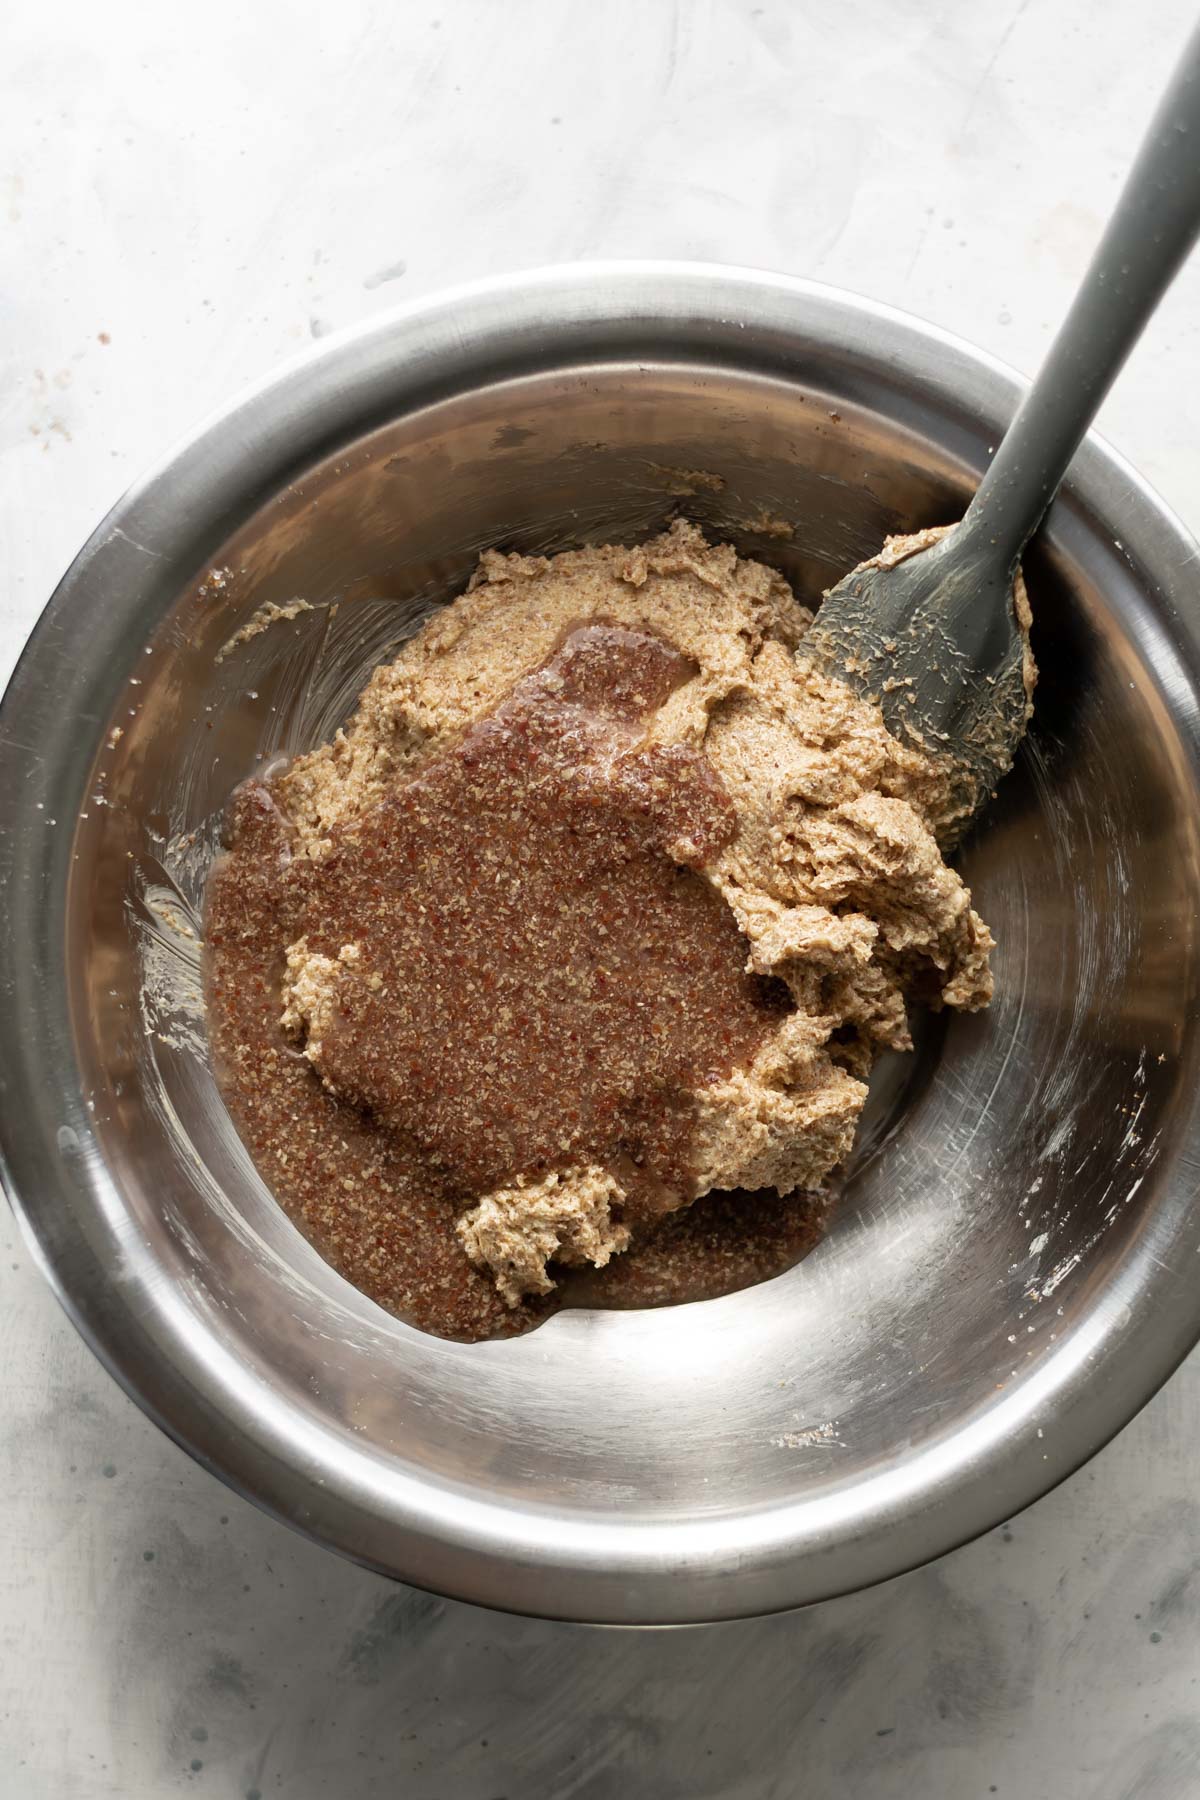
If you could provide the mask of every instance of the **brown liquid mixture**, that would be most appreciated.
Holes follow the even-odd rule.
[[[813,1217],[792,1198],[715,1196],[661,1220],[696,1192],[688,1155],[696,1091],[745,1065],[791,1003],[781,984],[745,972],[747,947],[729,908],[695,871],[718,856],[735,832],[732,803],[704,755],[683,745],[646,747],[645,722],[694,667],[655,634],[594,622],[570,631],[558,651],[493,713],[360,818],[333,829],[324,860],[291,855],[291,830],[267,783],[246,783],[232,805],[232,846],[210,881],[206,938],[210,1028],[224,1095],[257,1164],[281,1204],[337,1268],[389,1309],[438,1334],[467,1340],[524,1330],[563,1301],[636,1306],[729,1291],[790,1264],[813,1241]],[[599,1165],[620,1181],[626,1222],[649,1229],[605,1269],[569,1277],[553,1298],[509,1307],[465,1254],[454,1224],[483,1194],[508,1182],[578,1165]],[[306,1055],[281,1027],[287,947],[292,946],[290,1004],[307,1033]]]

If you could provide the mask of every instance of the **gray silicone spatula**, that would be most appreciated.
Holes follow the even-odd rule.
[[[986,799],[1010,764],[1030,712],[1022,671],[1024,646],[1014,613],[1014,579],[1021,553],[1052,500],[1101,401],[1162,295],[1200,232],[1200,28],[1190,40],[1067,317],[959,525],[936,544],[888,568],[859,568],[829,591],[804,642],[803,654],[859,692],[877,698],[892,734],[920,746],[952,770],[964,816]]]

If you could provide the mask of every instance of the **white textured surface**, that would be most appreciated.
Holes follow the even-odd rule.
[[[120,489],[201,414],[313,336],[454,280],[567,257],[675,254],[780,268],[846,285],[929,317],[1030,371],[1058,321],[1194,8],[1190,0],[1030,0],[986,6],[919,0],[432,0],[203,6],[32,0],[7,19],[0,80],[0,514],[0,675],[5,674],[55,580]],[[702,1631],[630,1635],[521,1622],[430,1599],[349,1568],[268,1521],[186,1460],[115,1390],[55,1308],[4,1214],[0,1219],[0,1794],[7,1800],[153,1800],[185,1791],[225,1798],[458,1800],[719,1800],[1003,1796],[1027,1800],[1193,1800],[1200,1790],[1200,1360],[1193,1358],[1140,1418],[1086,1470],[1007,1529],[885,1588],[793,1616]],[[1200,259],[1179,280],[1105,410],[1102,426],[1195,528],[1200,525]]]

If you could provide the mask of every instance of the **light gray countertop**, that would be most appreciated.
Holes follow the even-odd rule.
[[[811,275],[907,307],[1031,371],[1061,315],[1194,9],[1189,0],[1008,0],[996,7],[921,0],[407,0],[394,4],[214,0],[199,12],[124,0],[97,9],[44,0],[7,20],[0,80],[0,468],[0,677],[6,675],[55,580],[121,488],[199,416],[306,341],[452,281],[550,260],[631,255],[711,258]],[[1197,1356],[1091,1466],[1003,1530],[889,1586],[797,1614],[707,1629],[637,1634],[546,1625],[439,1601],[351,1568],[257,1513],[171,1446],[106,1377],[56,1308],[6,1212],[0,1215],[0,1793],[4,1800],[153,1800],[176,1793],[285,1800],[551,1800],[986,1797],[1166,1800],[1200,1795],[1200,1364]],[[1102,428],[1193,526],[1200,526],[1200,258],[1177,283],[1103,413]]]

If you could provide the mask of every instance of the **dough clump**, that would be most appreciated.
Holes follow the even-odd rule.
[[[991,999],[990,933],[937,843],[938,781],[925,756],[891,737],[878,708],[805,662],[803,640],[812,616],[777,572],[708,541],[695,525],[679,521],[642,547],[601,546],[545,557],[486,552],[466,593],[434,617],[368,684],[352,721],[332,742],[293,763],[275,783],[294,832],[293,854],[320,862],[331,854],[331,833],[364,816],[499,707],[520,683],[546,664],[568,633],[591,620],[653,633],[683,655],[694,670],[647,715],[640,748],[685,746],[705,757],[731,800],[737,829],[699,872],[730,910],[744,940],[746,969],[787,989],[752,1059],[691,1093],[690,1183],[663,1203],[681,1205],[713,1189],[813,1189],[850,1151],[872,1063],[884,1049],[910,1050],[908,1002],[976,1010]],[[460,1241],[511,1305],[553,1286],[549,1263],[605,1262],[630,1242],[621,1170],[584,1163],[520,1177],[481,1195],[458,1223]],[[303,938],[288,948],[283,1020],[321,1071],[323,1037],[345,985],[373,979],[355,943],[335,957],[311,955]],[[884,554],[902,554],[906,540],[890,540]]]
[[[555,1284],[545,1270],[551,1260],[570,1265],[589,1263],[601,1268],[630,1242],[629,1228],[613,1222],[610,1210],[623,1199],[623,1190],[611,1173],[594,1165],[552,1173],[538,1182],[517,1184],[491,1192],[457,1223],[458,1235],[472,1261],[491,1270],[499,1293],[513,1306],[528,1294],[550,1292]]]

